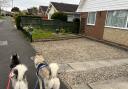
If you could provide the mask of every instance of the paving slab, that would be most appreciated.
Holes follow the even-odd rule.
[[[78,71],[84,71],[88,70],[93,69],[104,67],[107,67],[119,65],[128,64],[128,59],[122,59],[118,60],[115,59],[111,60],[106,60],[108,61],[104,60],[92,61],[81,62],[69,63],[68,64],[73,70]]]
[[[109,80],[97,82],[89,84],[89,86],[93,89],[128,89],[128,78],[126,77],[120,77],[120,78]]]
[[[73,68],[67,64],[59,64],[59,72],[62,72],[73,71]]]
[[[72,86],[72,89],[92,89],[86,84],[80,84],[78,85]]]

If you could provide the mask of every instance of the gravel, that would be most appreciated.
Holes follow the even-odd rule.
[[[62,80],[66,80],[66,81],[69,85],[74,86],[80,84],[87,84],[96,82],[106,80],[113,79],[124,76],[127,77],[128,75],[128,65],[119,65],[117,66],[105,67],[94,69],[93,69],[86,71],[77,71],[62,73],[59,74],[59,76]]]
[[[45,58],[48,62],[52,62],[63,63],[63,64],[65,63],[80,62],[96,60],[104,60],[117,59],[128,58],[128,51],[127,51],[110,46],[97,42],[84,38],[80,38],[78,39],[74,39],[58,41],[41,42],[38,42],[32,43],[33,47],[37,50],[35,51],[42,51],[42,53]]]

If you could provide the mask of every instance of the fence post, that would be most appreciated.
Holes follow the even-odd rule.
[[[32,35],[33,34],[30,35],[31,39],[30,37],[31,41],[32,42],[33,42]]]
[[[32,32],[29,32],[30,40],[30,42],[33,42],[32,36]]]

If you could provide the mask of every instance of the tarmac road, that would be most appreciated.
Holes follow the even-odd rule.
[[[17,53],[18,53],[20,57],[20,61],[25,64],[26,64],[29,70],[28,69],[27,75],[29,76],[27,76],[29,83],[29,89],[32,89],[34,85],[35,80],[36,80],[34,64],[33,63],[31,59],[30,61],[30,57],[33,56],[34,56],[35,51],[34,50],[29,43],[29,42],[26,41],[22,33],[14,28],[14,26],[12,22],[10,17],[6,17],[6,19],[2,22],[0,24],[0,45],[1,43],[0,48],[0,89],[5,89],[7,85],[9,71],[10,71],[9,65],[10,63],[10,55],[11,55],[16,52]]]
[[[30,57],[35,55],[35,51],[30,44],[30,42],[26,41],[25,37],[24,36],[21,31],[20,31],[15,28],[13,23],[12,22],[12,18],[8,17],[6,17],[3,22],[0,22],[0,89],[6,89],[8,79],[8,75],[10,70],[9,66],[10,62],[10,55],[11,55],[16,52],[17,53],[18,53],[20,57],[20,61],[25,64],[26,64],[28,68],[27,77],[29,85],[29,89],[34,89],[34,87],[36,80],[35,70],[33,61],[30,58]],[[66,89],[66,87],[61,83],[62,84],[60,89]]]

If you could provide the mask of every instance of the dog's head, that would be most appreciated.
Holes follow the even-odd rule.
[[[35,65],[42,63],[45,61],[43,55],[40,53],[36,53],[36,55],[30,58],[34,61]]]
[[[13,54],[12,56],[11,54],[11,62],[10,67],[11,69],[15,67],[16,65],[20,64],[19,57],[17,54]]]

